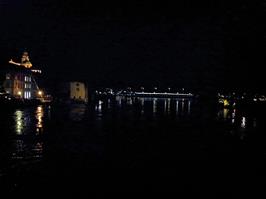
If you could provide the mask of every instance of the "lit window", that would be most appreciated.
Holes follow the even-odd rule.
[[[24,94],[24,98],[26,99],[30,99],[31,97],[31,92],[27,91],[25,91]]]

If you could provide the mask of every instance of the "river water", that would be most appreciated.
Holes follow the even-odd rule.
[[[0,161],[0,177],[2,189],[8,192],[17,193],[39,191],[54,191],[66,194],[70,192],[85,193],[92,191],[106,192],[111,191],[204,191],[212,190],[221,191],[239,191],[252,188],[259,190],[263,188],[263,184],[259,183],[265,176],[265,115],[264,110],[235,110],[211,108],[198,103],[192,100],[144,98],[128,98],[118,97],[114,99],[95,100],[87,105],[78,104],[69,106],[49,105],[40,105],[35,107],[6,110],[2,107],[0,118]]]

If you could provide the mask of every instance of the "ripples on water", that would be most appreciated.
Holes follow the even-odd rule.
[[[15,110],[13,115],[14,129],[14,133],[10,132],[12,136],[12,141],[11,139],[12,145],[11,147],[12,151],[12,159],[31,160],[35,159],[36,161],[42,157],[43,147],[42,137],[43,129],[44,107],[40,105],[34,108],[19,109]]]
[[[83,161],[83,154],[87,154],[89,150],[97,151],[98,156],[111,156],[118,159],[124,153],[118,150],[118,146],[122,146],[128,150],[129,157],[141,157],[147,159],[158,156],[157,158],[166,158],[171,155],[183,155],[187,153],[188,156],[192,154],[189,150],[192,150],[195,157],[203,155],[207,157],[204,151],[200,152],[203,144],[203,149],[207,148],[203,143],[199,143],[200,147],[193,149],[195,144],[191,144],[189,132],[191,135],[191,140],[195,134],[191,132],[202,131],[202,128],[208,131],[208,116],[213,121],[221,126],[224,135],[236,136],[240,140],[244,140],[261,125],[261,119],[254,115],[243,112],[239,110],[220,109],[213,115],[205,107],[200,107],[195,101],[187,99],[136,98],[117,97],[114,99],[102,99],[89,104],[90,105],[79,104],[63,107],[39,105],[41,106],[13,110],[1,115],[2,125],[1,132],[5,132],[2,136],[0,158],[6,162],[0,169],[0,176],[7,175],[8,171],[13,172],[17,171],[22,165],[30,168],[32,164],[41,163],[45,157],[49,161],[57,161],[52,158],[66,158],[71,153],[80,155],[74,155],[75,158],[81,156],[76,162]],[[192,149],[187,148],[188,152],[182,152],[185,145],[182,140],[186,141],[188,146],[192,145]],[[167,150],[169,154],[165,157],[158,155]],[[141,152],[137,151],[148,148],[153,152]],[[164,149],[157,146],[157,142],[162,145],[166,144]],[[150,131],[154,131],[154,134],[146,134]],[[123,164],[120,159],[116,164]],[[52,137],[45,140],[45,136]],[[114,141],[106,141],[107,138]],[[123,142],[126,142],[126,146],[123,146]],[[116,140],[118,135],[120,140]],[[119,145],[114,147],[109,145]],[[106,147],[110,148],[106,152]],[[175,134],[169,134],[170,131]],[[203,119],[207,115],[207,119]],[[114,151],[113,155],[110,151]]]
[[[136,119],[145,120],[149,119],[156,120],[169,116],[176,119],[180,119],[193,116],[193,107],[195,104],[192,100],[186,99],[178,99],[146,98],[135,98],[117,97],[114,101],[110,99],[106,100],[101,100],[89,105],[89,107],[83,104],[77,104],[66,108],[68,112],[68,121],[83,121],[87,117],[88,109],[95,109],[89,113],[95,116],[91,117],[96,121],[100,121],[109,115],[115,114],[122,116],[128,115],[130,119]],[[43,142],[39,140],[44,132],[44,116],[47,120],[51,119],[51,106],[43,106],[41,105],[34,108],[27,108],[14,110],[12,118],[7,118],[13,120],[13,130],[7,129],[4,130],[9,131],[13,139],[12,159],[28,159],[35,158],[37,159],[42,157]],[[250,117],[235,109],[231,110],[227,109],[220,109],[217,114],[217,118],[226,122],[231,125],[231,133],[243,133],[239,136],[243,139],[245,130],[257,127],[257,121],[256,117]]]

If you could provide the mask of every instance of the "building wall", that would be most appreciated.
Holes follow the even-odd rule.
[[[30,99],[34,98],[36,91],[34,84],[33,86],[33,81],[31,76],[29,73],[17,72],[11,71],[13,72],[6,72],[6,76],[5,80],[3,84],[4,90],[15,97],[19,98]]]
[[[73,100],[83,101],[87,102],[87,89],[85,84],[81,82],[70,82],[70,98]]]

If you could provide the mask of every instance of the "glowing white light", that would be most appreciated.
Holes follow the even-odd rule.
[[[241,123],[241,127],[244,128],[246,128],[246,118],[244,117],[242,117]]]

